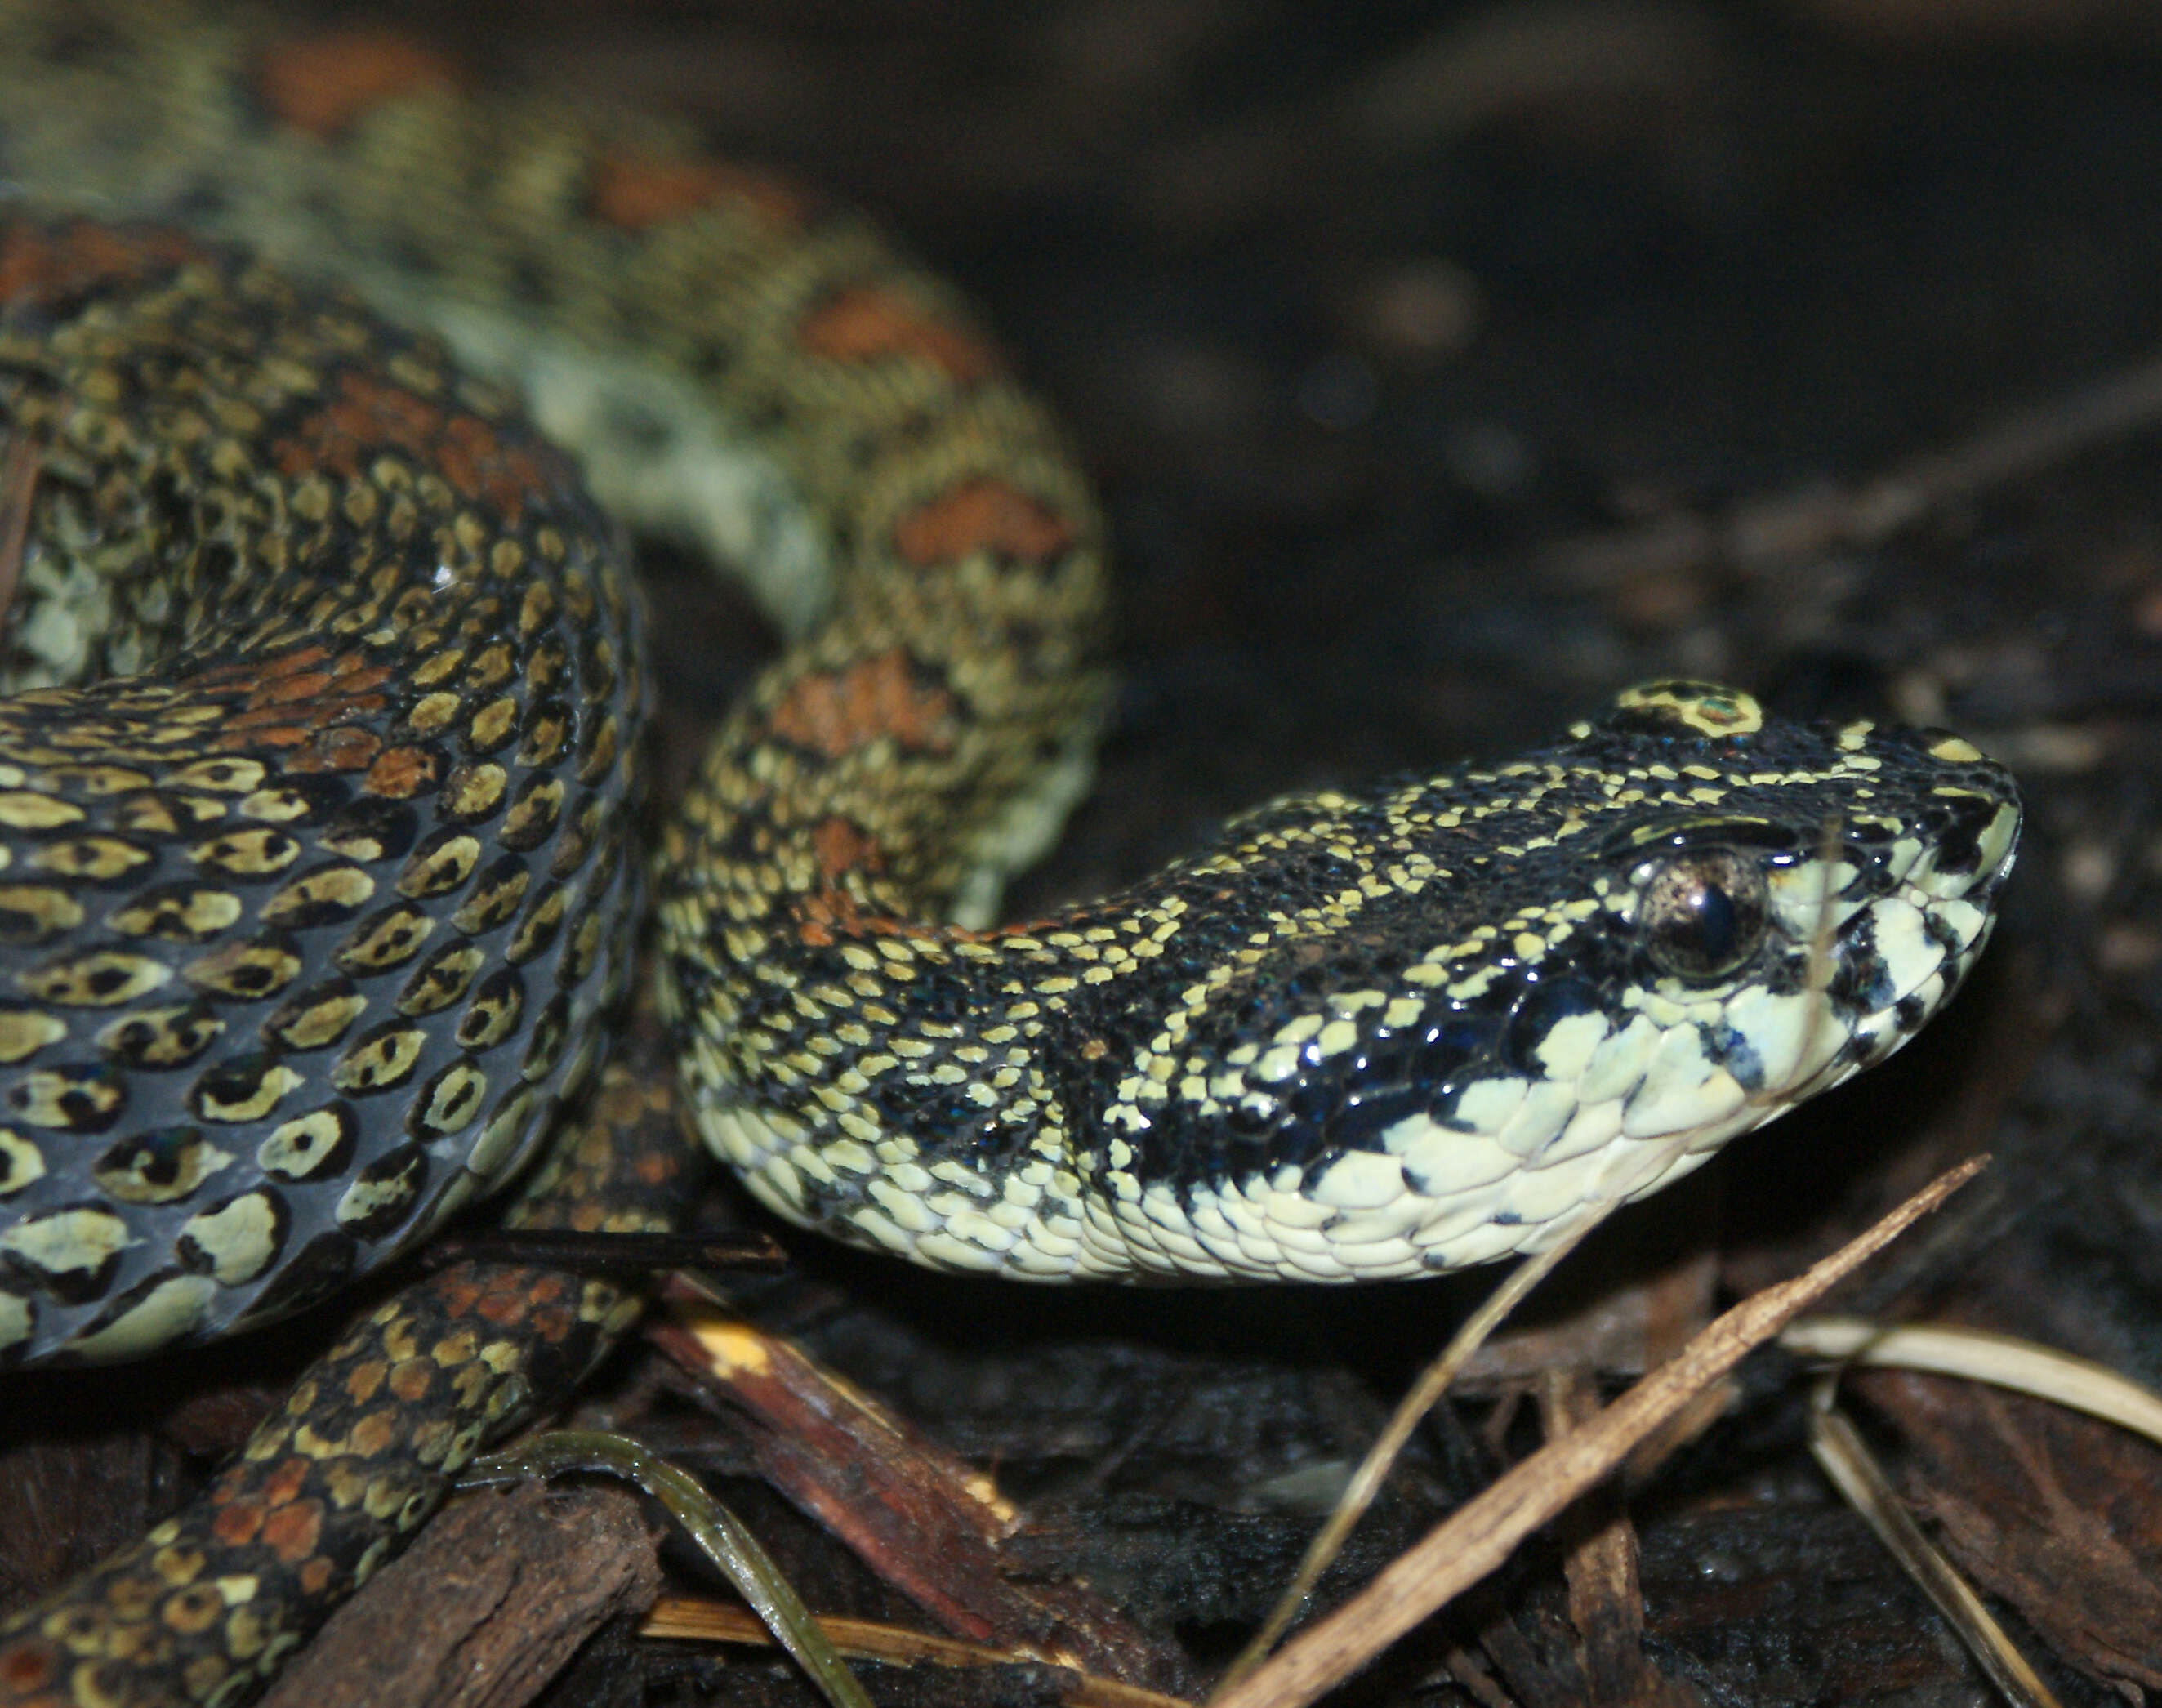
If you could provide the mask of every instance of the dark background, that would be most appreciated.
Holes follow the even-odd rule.
[[[529,3],[373,8],[426,27],[490,71],[688,112],[723,146],[861,203],[976,299],[1026,375],[1062,409],[1109,503],[1120,583],[1122,688],[1098,787],[1058,853],[1013,899],[1021,911],[1131,879],[1271,793],[1507,750],[1550,734],[1632,680],[1674,672],[1734,680],[1789,713],[1883,713],[1947,723],[2015,766],[2030,795],[2029,838],[1998,944],[1970,992],[1897,1063],[1753,1136],[1577,1262],[1563,1290],[1591,1295],[1653,1253],[1713,1250],[1727,1293],[1789,1274],[1950,1160],[1987,1148],[1996,1166],[1848,1302],[1979,1322],[2055,1341],[2161,1385],[2162,764],[2162,441],[2152,400],[2091,431],[2075,454],[1977,478],[1892,531],[1862,526],[1852,496],[2028,409],[2061,410],[2162,354],[2162,13],[2125,0],[1831,0],[1315,5],[1263,0],[751,0],[731,5]],[[1043,1570],[1078,1575],[1208,1662],[1259,1614],[1315,1520],[1282,1490],[1345,1464],[1463,1304],[1463,1287],[1158,1296],[991,1289],[813,1248],[799,1277],[749,1293],[750,1303],[979,1463],[1030,1509]],[[1980,1677],[1807,1461],[1793,1365],[1752,1364],[1736,1408],[1637,1497],[1651,1661],[1704,1703],[1970,1703]],[[2003,1455],[2047,1473],[2013,1491],[1917,1425],[1913,1393],[1876,1389],[1874,1424],[1926,1516],[2034,1507],[2038,1589],[2004,1579],[1997,1605],[2069,1702],[2162,1687],[2162,1455],[2012,1407],[1941,1426],[1950,1442],[2003,1426]],[[1437,1657],[1471,1643],[1522,1702],[1573,1700],[1551,1551],[1537,1550],[1479,1606],[1354,1689],[1360,1701],[1467,1701]],[[690,565],[650,557],[675,752],[770,646],[759,621]],[[1479,1405],[1429,1434],[1338,1584],[1345,1588],[1531,1439]],[[602,1647],[559,1700],[759,1700],[747,1678]],[[807,1538],[796,1547],[817,1606],[888,1606]],[[2053,1625],[2050,1595],[2130,1622],[2118,1652]]]

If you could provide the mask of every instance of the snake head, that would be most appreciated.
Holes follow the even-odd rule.
[[[1119,1138],[1098,1170],[1105,1197],[1141,1199],[1117,1230],[1146,1267],[1240,1273],[1298,1272],[1320,1280],[1417,1274],[1540,1248],[1585,1202],[1639,1196],[1701,1162],[1725,1142],[1891,1053],[1939,1008],[1982,950],[2018,838],[2019,798],[2011,776],[1955,734],[1856,721],[1808,725],[1771,717],[1747,693],[1705,684],[1665,682],[1630,690],[1557,744],[1497,768],[1464,770],[1366,799],[1319,796],[1257,816],[1203,870],[1236,873],[1276,898],[1260,929],[1224,935],[1225,974],[1152,1019],[1107,1112]],[[1181,1071],[1161,1071],[1171,1037]]]

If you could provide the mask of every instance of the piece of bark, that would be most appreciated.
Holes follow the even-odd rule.
[[[2088,1675],[2128,1694],[2162,1689],[2162,1523],[2154,1515],[2152,1491],[2162,1480],[2162,1455],[2153,1444],[2101,1420],[2061,1410],[2039,1400],[1934,1376],[1872,1370],[1850,1378],[1867,1401],[1897,1424],[1910,1450],[1906,1486],[1909,1498],[1939,1524],[1946,1549],[1974,1580],[2013,1605],[2060,1656]]]
[[[661,1586],[657,1559],[635,1497],[619,1490],[588,1489],[558,1492],[527,1483],[504,1493],[481,1491],[455,1502],[432,1522],[421,1538],[336,1615],[285,1671],[261,1708],[513,1708],[532,1699],[588,1637],[609,1618],[650,1606]]]
[[[1018,1514],[989,1477],[945,1451],[873,1398],[827,1371],[791,1341],[703,1307],[687,1308],[676,1320],[650,1324],[645,1333],[677,1366],[728,1408],[765,1479],[949,1632],[972,1643],[1039,1654],[1052,1663],[1125,1684],[1176,1695],[1192,1695],[1198,1684],[1175,1647],[1144,1632],[1084,1585],[1010,1576],[1000,1546],[1018,1525]]]
[[[1570,1622],[1579,1635],[1579,1654],[1589,1698],[1594,1703],[1640,1708],[1701,1708],[1701,1699],[1684,1681],[1665,1678],[1642,1652],[1643,1605],[1639,1575],[1639,1543],[1620,1488],[1611,1482],[1588,1493],[1561,1522]],[[1548,1371],[1541,1386],[1542,1415],[1550,1436],[1591,1422],[1601,1408],[1590,1371],[1577,1366]]]

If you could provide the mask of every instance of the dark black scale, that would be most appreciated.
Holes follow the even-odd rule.
[[[1503,1030],[1499,1058],[1516,1072],[1532,1075],[1542,1071],[1535,1052],[1556,1024],[1570,1016],[1605,1011],[1606,1005],[1597,985],[1582,975],[1550,974],[1527,977]]]
[[[342,1042],[353,1021],[347,1019],[333,1032],[324,1032],[319,1036],[303,1037],[303,1025],[321,1026],[316,1017],[332,1005],[347,1003],[358,993],[352,981],[342,974],[293,995],[261,1022],[260,1033],[265,1042],[285,1052],[303,1052],[330,1047]]]
[[[161,1004],[159,1019],[144,1016],[123,1017],[100,1033],[101,1046],[118,1066],[144,1071],[162,1067],[184,1066],[192,1062],[214,1042],[222,1028],[206,1001],[199,1000],[173,1011]]]
[[[358,916],[360,903],[301,890],[310,879],[345,871],[352,863],[341,859],[314,865],[299,872],[287,888],[305,898],[279,901],[279,921],[281,925],[295,928],[347,922]]]
[[[405,1224],[431,1173],[429,1152],[420,1145],[409,1143],[394,1147],[357,1170],[351,1191],[375,1199],[371,1206],[357,1214],[349,1211],[340,1218],[340,1225],[364,1241],[379,1239]]]
[[[354,859],[367,862],[394,860],[406,854],[413,846],[418,833],[419,815],[412,806],[404,802],[364,796],[343,805],[324,822],[322,840]]]
[[[1730,1027],[1705,1027],[1702,1032],[1707,1058],[1722,1065],[1744,1091],[1753,1095],[1764,1089],[1766,1080],[1764,1067],[1753,1046],[1739,1030]]]
[[[0,701],[0,759],[81,816],[50,827],[0,823],[20,880],[73,892],[85,922],[30,945],[0,943],[0,991],[66,1022],[67,1036],[0,1069],[0,1108],[38,1097],[88,1130],[109,1082],[124,1094],[92,1154],[49,1157],[44,1176],[0,1199],[0,1241],[19,1220],[89,1203],[89,1162],[195,1126],[231,1159],[175,1203],[109,1203],[133,1242],[86,1281],[45,1282],[0,1256],[0,1288],[29,1299],[37,1325],[0,1363],[66,1355],[66,1343],[175,1274],[206,1272],[187,1220],[261,1189],[279,1228],[259,1275],[217,1290],[196,1338],[300,1305],[400,1251],[500,1110],[515,1130],[507,1163],[551,1123],[569,1063],[588,1063],[603,1003],[624,985],[638,880],[614,837],[593,833],[622,804],[645,708],[619,660],[635,654],[634,614],[615,589],[614,535],[556,456],[488,389],[445,379],[434,399],[446,411],[474,405],[499,443],[542,473],[514,523],[454,494],[451,501],[522,548],[518,577],[446,556],[452,514],[430,509],[426,444],[369,443],[352,481],[333,466],[321,478],[322,514],[302,514],[308,483],[282,473],[276,447],[305,442],[332,409],[375,386],[389,358],[420,373],[447,372],[433,344],[373,324],[349,301],[307,296],[217,250],[192,251],[200,287],[153,251],[130,279],[92,278],[59,302],[0,304],[0,434],[65,441],[70,474],[40,479],[28,553],[62,552],[55,505],[91,509],[112,550],[153,575],[179,568],[167,614],[153,624],[123,586],[118,629],[93,644],[86,679],[70,693]],[[464,1000],[408,1014],[398,1000],[453,942],[478,947],[488,976],[552,883],[568,919],[597,920],[588,971],[564,979],[537,1052],[519,1030],[475,1048],[457,1037]],[[503,788],[473,812],[482,873],[417,901],[398,896],[395,880],[417,844],[452,828],[440,792],[458,764],[502,766]],[[301,742],[264,739],[219,747],[264,670],[315,644],[322,663],[284,666],[295,677],[337,660],[392,674],[345,705],[327,684],[291,710]],[[197,389],[228,391],[263,415],[258,462],[225,486],[167,423],[201,406]],[[164,983],[120,1001],[46,1010],[18,981],[35,966],[113,952],[135,958],[87,979],[92,999],[121,991],[137,967],[164,968]],[[442,647],[465,651],[450,685],[485,665],[500,681],[465,694],[455,725],[422,735],[405,723],[423,694],[409,675]],[[341,1135],[296,1178],[257,1179],[256,1153],[280,1126],[331,1105],[342,1110]],[[617,759],[551,814],[528,815],[515,848],[494,838],[507,807],[572,770],[611,719]],[[370,1039],[418,1028],[424,1042],[396,1083],[337,1093],[328,1076]],[[287,896],[270,931],[259,910],[307,875],[358,864],[376,880],[365,905]],[[509,741],[468,742],[465,719],[506,696],[520,738],[554,719],[561,731],[536,765]],[[106,880],[70,875],[69,856],[39,869],[35,850],[105,838],[149,856]],[[149,784],[113,796],[39,770],[60,755],[145,771]],[[316,1003],[349,995],[367,1005],[337,1038],[302,1047],[286,1035]],[[387,771],[319,765],[316,732],[338,733],[402,758]],[[114,373],[128,400],[113,415],[79,402],[54,414],[86,363]],[[567,952],[559,925],[520,938],[526,974],[556,990]],[[379,488],[373,517],[357,526],[345,497],[384,460],[411,472],[402,495]],[[170,692],[117,677],[108,662],[124,646],[157,658]],[[238,921],[208,933],[182,922],[206,891],[238,898]],[[255,358],[274,347],[320,386],[285,394]],[[462,940],[449,917],[487,886],[506,893],[524,880],[518,905],[477,909]],[[337,954],[373,921],[399,927],[364,965]],[[195,992],[181,970],[245,943],[263,953],[202,973],[217,988]],[[415,1139],[415,1103],[436,1092],[454,1131]],[[122,935],[109,917],[162,897],[152,935]],[[152,739],[186,706],[212,713],[180,742]],[[543,619],[519,635],[526,585],[547,584]],[[18,601],[0,654],[18,665],[26,608]],[[336,1208],[363,1180],[373,1207],[342,1226]],[[11,240],[70,253],[63,224]],[[258,1119],[217,1119],[259,1093],[273,1105]],[[536,543],[545,526],[565,542],[556,563]],[[217,534],[210,551],[184,532],[206,520]],[[82,1073],[81,1093],[32,1074]],[[414,507],[410,532],[393,532],[398,502]],[[365,351],[329,353],[356,327]],[[283,567],[265,549],[290,527]]]
[[[1836,1009],[1849,1015],[1876,1011],[1893,1001],[1894,989],[1889,967],[1876,949],[1872,922],[1865,916],[1856,920],[1842,938],[1842,951],[1834,967],[1826,993]]]
[[[285,1241],[284,1261],[268,1273],[248,1308],[232,1324],[235,1329],[274,1321],[319,1302],[343,1289],[356,1276],[368,1254],[361,1241],[340,1229],[317,1233],[296,1247]],[[290,1196],[282,1192],[273,1195],[282,1208],[292,1203]]]
[[[1951,875],[1973,873],[1980,864],[1980,838],[1993,817],[1993,802],[1985,793],[1981,797],[1941,800],[1931,824],[1939,847],[1934,865],[1937,871]]]

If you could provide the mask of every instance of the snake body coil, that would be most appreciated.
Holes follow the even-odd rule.
[[[1644,1191],[1911,1037],[1980,953],[2018,826],[2007,774],[1942,732],[1779,723],[1742,694],[1687,683],[1640,690],[1528,760],[1376,793],[1282,802],[1235,825],[1221,845],[1118,897],[1018,929],[974,928],[1080,786],[1100,697],[1101,527],[1059,440],[950,299],[855,224],[767,180],[721,167],[667,126],[474,94],[441,61],[384,36],[284,37],[243,18],[172,6],[0,0],[0,172],[26,199],[0,257],[0,561],[15,572],[0,759],[0,1359],[111,1358],[260,1320],[386,1258],[520,1164],[594,1055],[637,899],[624,819],[640,714],[636,624],[605,523],[495,386],[253,258],[344,285],[520,391],[616,513],[747,562],[797,640],[734,713],[654,861],[666,1011],[700,1129],[764,1200],[792,1219],[931,1264],[1038,1279],[1141,1274],[1340,1279],[1423,1273],[1538,1247],[1578,1204]]]

